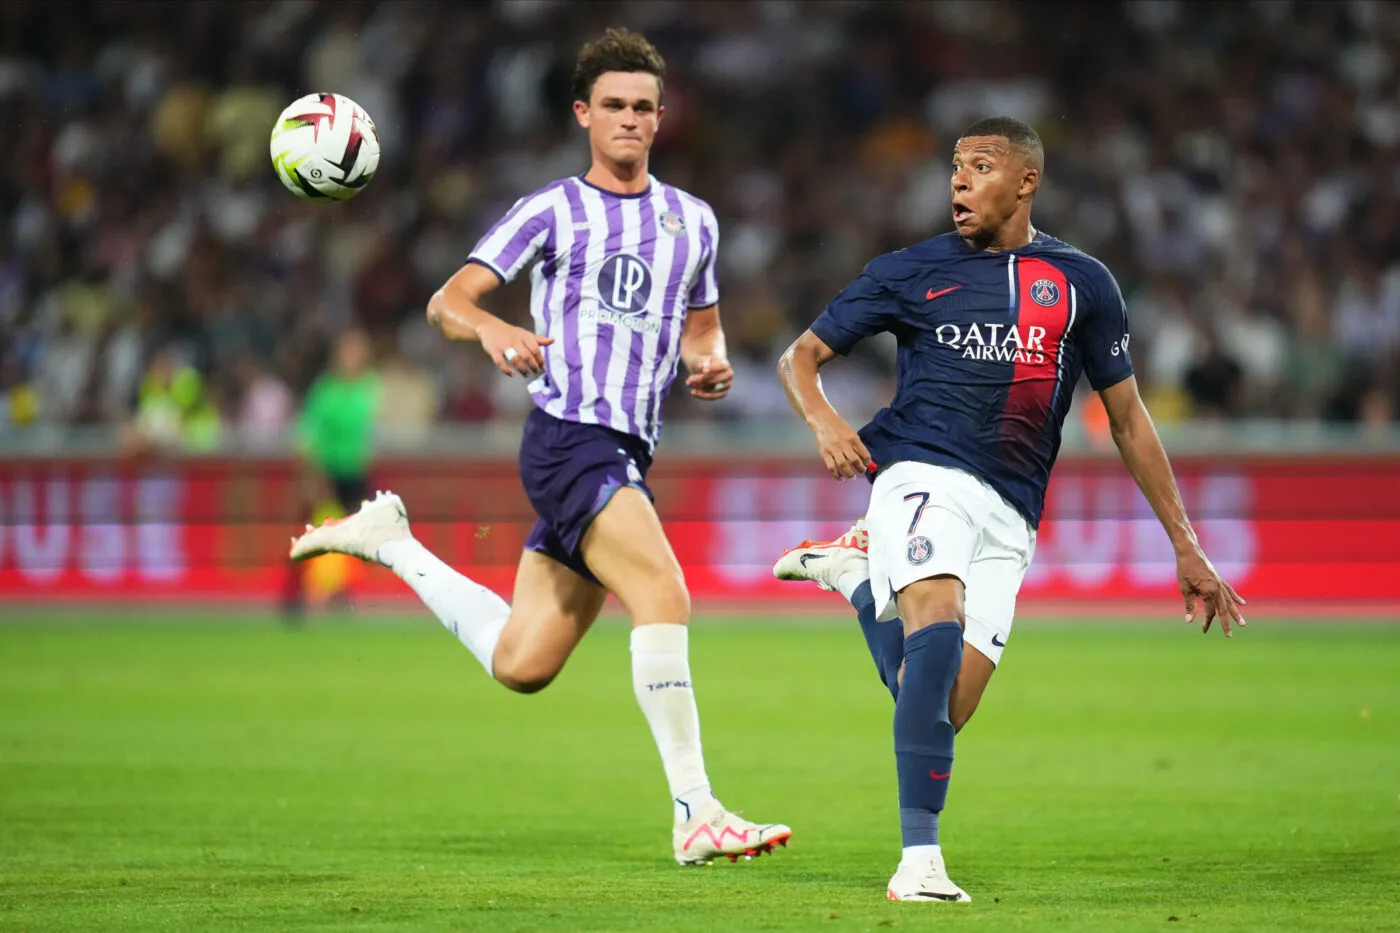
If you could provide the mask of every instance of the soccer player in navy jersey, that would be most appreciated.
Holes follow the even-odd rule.
[[[661,407],[682,362],[690,372],[684,385],[699,399],[721,400],[734,381],[720,322],[715,267],[719,228],[709,204],[649,174],[649,154],[662,114],[663,60],[644,36],[612,29],[580,52],[573,79],[575,119],[588,133],[593,163],[585,175],[562,178],[519,200],[473,249],[464,266],[428,302],[427,319],[450,339],[478,342],[504,376],[525,376],[535,406],[525,423],[519,459],[520,477],[538,517],[517,567],[513,604],[452,569],[411,536],[402,499],[385,492],[344,521],[312,529],[292,543],[293,560],[335,550],[384,565],[405,581],[498,682],[515,691],[532,694],[550,684],[594,622],[611,591],[633,619],[631,646],[634,691],[662,757],[674,810],[673,855],[680,864],[704,864],[719,856],[754,856],[786,843],[792,832],[783,824],[756,824],[727,810],[713,795],[705,767],[688,654],[690,603],[682,571],[655,512],[646,477],[661,431]],[[484,296],[530,267],[533,330],[512,325],[480,307]]]
[[[937,837],[952,770],[954,735],[976,709],[1010,633],[1017,593],[1033,554],[1047,486],[1075,386],[1083,372],[1105,403],[1117,449],[1174,545],[1188,623],[1198,617],[1197,599],[1204,603],[1203,632],[1218,618],[1227,637],[1244,602],[1210,565],[1186,516],[1170,466],[1134,380],[1125,305],[1114,278],[1099,261],[1031,226],[1031,205],[1044,173],[1044,148],[1034,128],[1012,118],[991,118],[972,125],[954,147],[951,184],[954,232],[875,258],[780,358],[779,374],[791,403],[813,430],[826,468],[838,479],[872,477],[868,514],[839,540],[791,548],[773,567],[779,579],[810,580],[851,600],[882,679],[895,698],[894,734],[904,856],[886,890],[890,900],[971,900],[948,876]],[[869,335],[893,333],[898,343],[896,396],[857,433],[824,397],[818,369]]]

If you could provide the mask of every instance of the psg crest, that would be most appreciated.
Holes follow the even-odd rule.
[[[685,222],[682,216],[674,212],[668,211],[661,214],[659,218],[661,228],[664,232],[673,237],[677,237],[681,235],[685,232]]]
[[[921,535],[910,539],[907,545],[906,554],[907,561],[913,565],[920,565],[927,562],[933,556],[933,545],[929,538]]]
[[[1040,305],[1049,307],[1058,303],[1060,299],[1060,292],[1058,286],[1052,281],[1048,279],[1039,279],[1033,283],[1030,289],[1030,293],[1033,300]]]

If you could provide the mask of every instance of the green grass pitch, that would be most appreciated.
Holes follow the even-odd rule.
[[[883,889],[899,855],[888,696],[879,684],[854,622],[715,617],[697,621],[691,649],[711,777],[723,801],[754,819],[790,822],[793,846],[755,861],[683,870],[670,859],[670,806],[659,761],[632,695],[625,627],[603,622],[548,691],[518,697],[489,682],[466,652],[432,620],[317,619],[302,631],[235,617],[119,619],[31,614],[9,608],[0,627],[0,930],[839,931],[900,929],[1307,930],[1400,928],[1400,625],[1254,622],[1230,642],[1169,621],[1021,623],[979,713],[962,736],[942,836],[952,876],[975,897],[970,905],[886,903]]]

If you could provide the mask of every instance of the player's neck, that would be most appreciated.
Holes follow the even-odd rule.
[[[639,194],[647,190],[649,183],[648,161],[644,159],[639,162],[626,165],[620,164],[601,155],[595,154],[592,165],[583,179],[586,183],[602,190],[618,194],[631,195]]]
[[[1020,249],[1032,243],[1037,235],[1037,232],[1027,217],[1022,219],[1014,218],[1001,227],[991,242],[984,245],[964,237],[964,242],[971,248],[986,252],[1002,252]]]

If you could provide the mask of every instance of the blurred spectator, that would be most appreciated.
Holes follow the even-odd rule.
[[[297,402],[291,389],[258,357],[245,354],[236,365],[238,390],[242,400],[237,414],[237,428],[242,442],[254,450],[272,448],[286,441],[288,431],[295,417]]]
[[[1201,333],[1202,352],[1194,358],[1184,374],[1184,387],[1190,400],[1193,414],[1204,419],[1217,420],[1237,417],[1246,403],[1243,391],[1244,370],[1234,357],[1227,352],[1213,327],[1203,327]]]
[[[720,214],[722,301],[739,374],[732,405],[706,409],[673,392],[666,417],[759,421],[789,417],[771,376],[773,357],[873,255],[948,230],[947,155],[957,132],[974,118],[1001,112],[1035,122],[1049,149],[1036,225],[1103,258],[1123,286],[1144,395],[1160,420],[1210,416],[1394,421],[1400,354],[1400,6],[1371,0],[1189,5],[1175,2],[711,3],[142,3],[81,5],[58,1],[7,5],[0,69],[0,122],[13,130],[0,161],[0,387],[7,427],[141,423],[166,440],[217,438],[221,406],[239,438],[278,436],[340,333],[357,324],[386,346],[385,390],[411,408],[419,437],[426,418],[472,423],[515,418],[530,403],[521,385],[441,350],[423,350],[411,321],[499,214],[536,185],[587,166],[586,147],[569,112],[568,77],[578,45],[610,22],[647,30],[668,59],[666,109],[652,170],[708,199]],[[307,206],[281,189],[268,164],[267,133],[280,108],[315,89],[346,93],[373,115],[385,145],[379,176],[349,204]],[[887,401],[894,357],[882,343],[832,371],[828,387],[860,416]],[[523,320],[523,289],[513,288],[495,303]],[[197,377],[199,390],[183,408],[173,395]],[[179,373],[160,354],[180,346]]]
[[[137,448],[210,450],[220,442],[221,425],[220,414],[200,372],[183,360],[178,350],[171,345],[159,350],[141,381],[132,438]]]
[[[392,353],[383,360],[378,369],[379,390],[381,399],[377,421],[380,429],[394,435],[396,440],[405,443],[421,442],[429,437],[434,423],[438,419],[440,405],[438,388],[421,367],[414,366],[397,353]]]
[[[26,380],[17,356],[8,355],[0,359],[0,429],[11,427],[25,427],[37,422],[39,408],[37,390]]]

